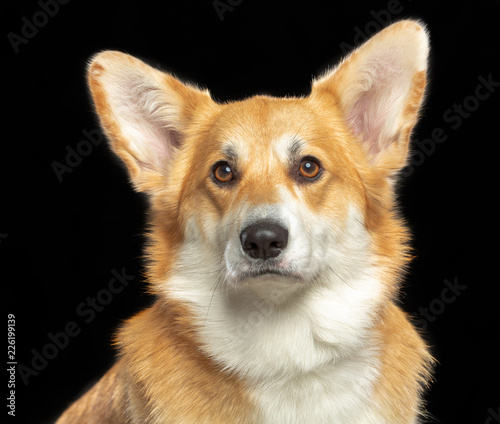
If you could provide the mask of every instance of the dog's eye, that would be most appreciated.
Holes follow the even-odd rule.
[[[225,183],[232,181],[234,178],[234,174],[232,169],[230,165],[226,162],[221,162],[214,167],[213,175],[214,177],[218,182]]]
[[[300,164],[299,170],[299,174],[303,177],[310,179],[313,179],[317,177],[320,173],[321,168],[319,164],[314,159],[310,158],[303,158]]]

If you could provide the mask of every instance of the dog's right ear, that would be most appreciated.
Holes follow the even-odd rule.
[[[213,103],[208,92],[184,84],[170,75],[160,71],[129,55],[113,51],[104,51],[93,57],[88,68],[88,82],[98,116],[104,131],[109,139],[113,150],[122,159],[129,171],[133,184],[138,191],[151,192],[165,175],[169,162],[183,142],[184,132],[197,107]]]

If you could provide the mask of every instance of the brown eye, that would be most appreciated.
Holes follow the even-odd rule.
[[[321,169],[319,164],[314,160],[310,158],[305,158],[300,162],[299,172],[301,176],[307,178],[312,179],[318,176],[320,172]]]
[[[215,166],[213,173],[214,178],[219,182],[224,183],[231,182],[234,178],[234,174],[232,169],[230,165],[226,162],[222,162]]]

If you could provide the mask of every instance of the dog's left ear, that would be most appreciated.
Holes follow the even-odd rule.
[[[394,24],[381,31],[352,53],[335,69],[313,83],[312,96],[327,96],[338,108],[353,135],[360,140],[371,162],[390,177],[405,166],[408,154],[410,134],[418,118],[418,113],[424,96],[429,45],[425,28],[415,21],[405,20]]]

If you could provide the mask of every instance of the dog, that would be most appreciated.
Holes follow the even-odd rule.
[[[96,112],[113,151],[124,162],[135,190],[147,194],[150,204],[147,280],[157,299],[153,305],[125,322],[116,335],[119,359],[97,384],[67,409],[56,423],[240,424],[406,424],[419,422],[425,411],[423,395],[431,379],[433,359],[426,344],[397,303],[399,288],[411,258],[408,231],[395,203],[395,187],[409,155],[411,131],[416,123],[425,93],[429,45],[427,30],[420,22],[405,20],[389,25],[347,56],[340,64],[313,81],[308,96],[280,98],[260,95],[240,101],[216,103],[207,91],[183,82],[124,53],[106,50],[93,57],[88,68],[88,81]]]

